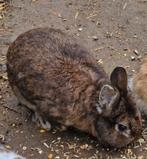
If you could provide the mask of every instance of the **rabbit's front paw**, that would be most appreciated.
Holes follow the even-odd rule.
[[[32,121],[34,122],[39,126],[40,126],[44,129],[48,131],[51,130],[51,125],[49,121],[43,119],[43,117],[42,117],[36,112],[35,112],[32,117]]]

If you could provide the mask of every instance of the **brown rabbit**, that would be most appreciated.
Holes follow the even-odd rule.
[[[98,65],[96,61],[88,51],[74,40],[73,37],[68,36],[59,30],[47,28],[40,28],[38,29],[34,29],[20,35],[12,44],[8,49],[7,58],[8,76],[10,84],[19,101],[35,112],[37,118],[43,127],[50,129],[51,127],[49,121],[52,120],[56,121],[66,126],[71,126],[83,131],[90,133],[98,139],[100,143],[105,146],[124,147],[138,137],[141,132],[142,126],[140,113],[131,95],[131,92],[127,90],[127,74],[124,68],[118,67],[114,69],[111,75],[111,79],[110,81],[103,69]]]
[[[132,82],[133,80],[132,84],[132,88],[133,90],[136,94],[136,95],[137,99],[136,97],[140,110],[141,108],[141,111],[145,116],[147,118],[146,114],[147,116],[147,58],[145,58],[142,63],[138,71],[134,76]]]

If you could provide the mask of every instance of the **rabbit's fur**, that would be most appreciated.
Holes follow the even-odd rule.
[[[146,116],[143,116],[147,118],[147,58],[144,58],[144,59],[141,64],[139,69],[135,75],[133,76],[132,81],[132,86],[133,92],[137,93],[136,94],[136,97],[137,101],[142,113],[144,113],[142,114]]]
[[[93,57],[83,46],[79,45],[73,37],[69,36],[57,29],[43,28],[37,28],[20,35],[12,44],[8,49],[7,58],[8,76],[10,84],[19,101],[34,111],[38,116],[44,127],[50,128],[49,120],[57,121],[65,126],[71,126],[83,131],[87,132],[98,138],[99,142],[105,146],[123,147],[137,138],[141,131],[142,127],[140,113],[134,102],[130,91],[127,90],[127,75],[125,69],[121,67],[118,67],[114,69],[111,75],[111,81],[108,77],[103,69],[97,63]]]

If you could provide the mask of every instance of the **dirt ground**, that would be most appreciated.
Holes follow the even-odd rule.
[[[107,73],[110,73],[115,66],[124,66],[127,70],[130,76],[134,74],[142,59],[147,53],[147,0],[68,0],[5,0],[5,2],[9,2],[9,6],[0,18],[0,141],[6,148],[15,150],[17,152],[28,159],[77,159],[75,158],[85,159],[147,159],[147,141],[144,139],[146,137],[144,131],[144,136],[134,143],[126,148],[120,150],[110,149],[104,149],[99,146],[96,139],[82,132],[72,129],[63,132],[59,126],[55,126],[51,132],[46,132],[35,125],[31,120],[29,111],[25,108],[17,104],[17,101],[12,92],[7,81],[6,66],[6,55],[9,44],[21,33],[25,31],[33,28],[47,26],[61,29],[67,33],[75,35],[83,44],[87,46],[96,57],[98,62],[104,67]]]

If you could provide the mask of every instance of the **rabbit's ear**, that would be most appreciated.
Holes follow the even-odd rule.
[[[98,113],[101,108],[101,113],[106,114],[104,115],[109,115],[111,113],[113,106],[114,104],[115,106],[115,102],[118,101],[119,94],[118,90],[115,90],[112,86],[108,85],[104,85],[101,89],[99,96],[99,104],[100,104],[98,108],[97,106]]]
[[[127,94],[127,74],[126,70],[122,67],[116,67],[111,74],[111,77],[110,77],[112,85],[119,89],[123,94]]]

